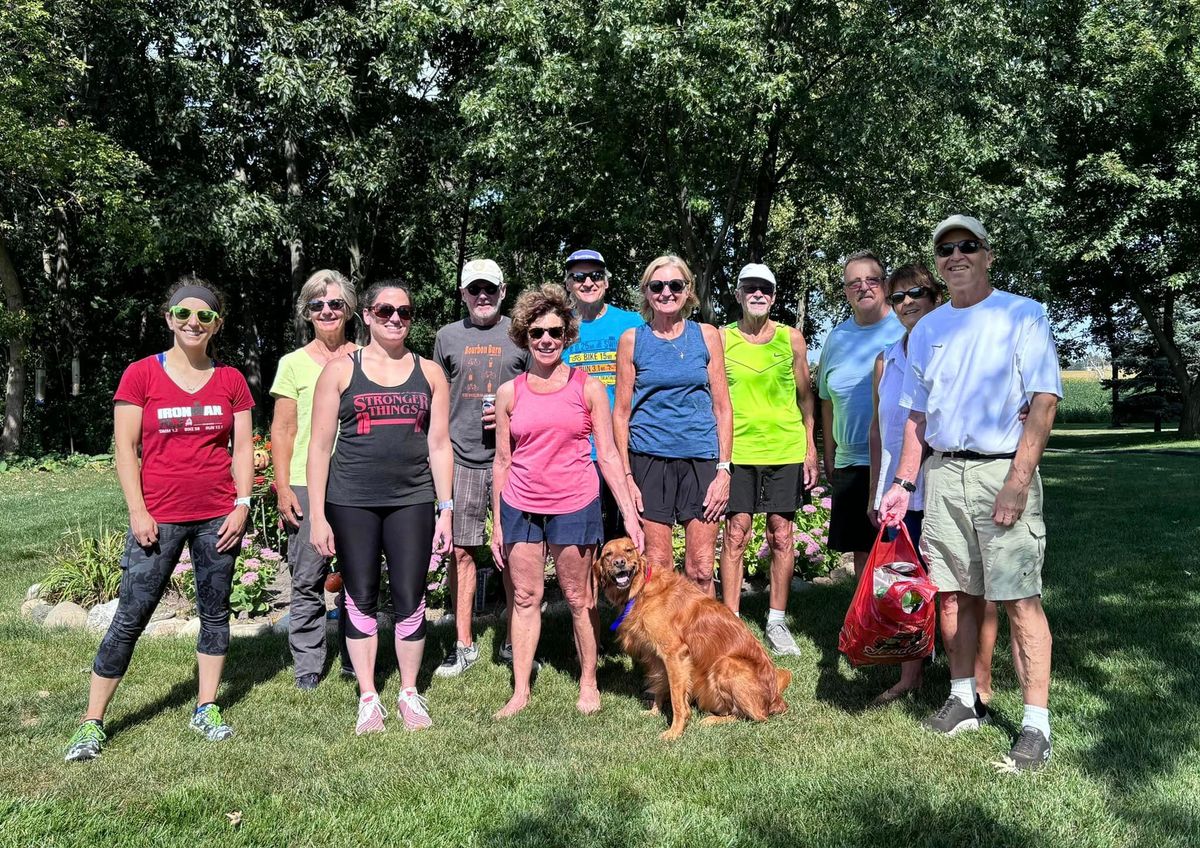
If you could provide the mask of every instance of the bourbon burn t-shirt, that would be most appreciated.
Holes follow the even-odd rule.
[[[172,524],[212,519],[231,513],[236,496],[229,445],[232,434],[234,414],[255,406],[244,376],[233,367],[216,363],[212,377],[198,390],[190,394],[169,378],[159,354],[134,362],[125,369],[114,397],[114,402],[126,402],[142,408],[142,450],[141,483],[146,508],[155,522]]]

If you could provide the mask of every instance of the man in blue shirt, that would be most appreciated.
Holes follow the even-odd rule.
[[[578,341],[565,351],[565,360],[569,366],[580,369],[600,380],[606,387],[611,408],[615,400],[616,356],[618,341],[625,330],[644,323],[639,314],[605,303],[610,277],[603,256],[595,250],[581,249],[570,254],[565,262],[564,285],[570,294],[580,323]],[[601,476],[601,492],[605,541],[623,535],[621,516],[615,500]]]
[[[833,550],[854,552],[856,575],[862,572],[877,531],[869,517],[869,430],[873,415],[873,378],[875,358],[904,335],[904,327],[894,315],[886,298],[884,265],[868,250],[851,254],[844,267],[844,290],[852,310],[852,317],[832,328],[822,347],[819,365],[818,394],[821,399],[825,473],[832,486],[832,509],[828,543]]]

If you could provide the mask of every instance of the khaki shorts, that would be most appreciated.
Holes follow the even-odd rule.
[[[992,521],[994,503],[1011,466],[1011,459],[976,460],[946,459],[935,454],[925,462],[925,513],[920,549],[929,566],[930,577],[942,592],[957,591],[995,601],[1015,600],[1042,595],[1041,575],[1045,551],[1046,531],[1043,515],[1043,493],[1040,475],[1035,471],[1025,510],[1013,527],[1000,527]]]

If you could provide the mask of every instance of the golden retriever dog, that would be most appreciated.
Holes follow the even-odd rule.
[[[607,542],[595,566],[597,580],[609,601],[623,612],[615,626],[622,649],[644,666],[649,689],[654,695],[653,713],[661,712],[669,693],[672,712],[671,726],[660,736],[665,740],[677,739],[686,727],[693,702],[708,715],[700,724],[718,724],[742,718],[759,721],[788,710],[781,694],[791,682],[792,672],[775,666],[758,640],[727,607],[702,593],[694,584],[673,570],[648,572],[648,563],[627,537]]]

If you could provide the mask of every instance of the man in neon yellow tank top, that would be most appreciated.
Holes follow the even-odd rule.
[[[737,614],[743,575],[742,556],[750,539],[753,514],[767,514],[767,538],[771,553],[769,612],[765,630],[768,646],[776,655],[798,655],[800,651],[786,623],[786,605],[795,559],[793,520],[818,478],[817,455],[813,435],[814,410],[805,339],[799,330],[772,322],[769,315],[776,293],[776,280],[768,266],[751,263],[740,270],[736,298],[742,310],[741,320],[724,328],[722,335],[733,416],[732,476],[720,565],[723,602]]]

